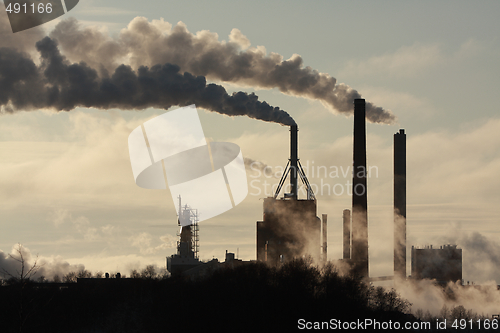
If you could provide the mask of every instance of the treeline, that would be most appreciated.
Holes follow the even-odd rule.
[[[80,283],[56,288],[47,287],[52,283],[26,280],[0,287],[0,309],[1,323],[0,332],[165,332],[179,330],[187,332],[215,329],[219,332],[287,332],[297,330],[300,319],[310,322],[322,322],[336,319],[343,322],[369,318],[385,321],[417,321],[415,317],[409,314],[410,304],[398,296],[395,291],[372,287],[356,277],[342,276],[330,264],[319,269],[306,260],[296,260],[277,267],[271,267],[261,263],[252,263],[232,268],[221,268],[195,280],[183,277],[168,277],[157,274],[152,265],[140,272],[131,272],[132,279],[96,279],[84,284]],[[77,276],[92,277],[87,274],[77,272]]]

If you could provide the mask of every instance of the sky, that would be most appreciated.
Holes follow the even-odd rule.
[[[303,61],[298,68],[324,74],[358,91],[363,98],[396,117],[391,123],[367,122],[367,160],[373,171],[368,180],[368,202],[370,277],[393,275],[393,238],[392,150],[393,134],[403,127],[407,134],[407,199],[408,271],[410,275],[410,246],[456,244],[463,249],[463,276],[465,280],[500,283],[499,203],[500,123],[496,91],[500,85],[500,42],[498,38],[500,5],[497,1],[426,1],[412,2],[390,1],[249,1],[87,1],[82,1],[69,13],[44,25],[12,34],[4,8],[0,6],[0,46],[24,52],[37,66],[43,62],[34,44],[49,35],[69,63],[86,63],[100,74],[113,72],[117,65],[151,66],[171,49],[144,36],[149,33],[167,36],[174,29],[183,28],[215,45],[230,45],[239,52]],[[174,253],[179,230],[174,204],[168,190],[147,190],[135,185],[129,158],[127,137],[134,128],[167,110],[160,106],[148,106],[141,110],[78,106],[61,112],[51,107],[14,107],[2,103],[0,114],[0,249],[4,256],[19,242],[49,267],[84,268],[94,271],[129,273],[150,264],[165,267],[165,258]],[[249,80],[225,80],[209,73],[206,81],[224,86],[228,93],[240,91],[250,93],[292,115],[299,127],[299,156],[310,182],[317,187],[318,214],[328,214],[328,258],[339,259],[342,253],[341,222],[343,209],[351,207],[351,197],[347,194],[352,158],[352,112],[343,112],[314,97]],[[248,169],[249,194],[243,202],[230,211],[200,223],[200,259],[224,258],[226,249],[244,260],[255,260],[256,221],[262,220],[262,199],[272,194],[269,188],[280,179]],[[233,117],[197,108],[205,134],[209,140],[239,144],[244,157],[269,165],[278,175],[289,158],[289,127],[244,116]],[[128,43],[128,52],[111,48]],[[318,167],[327,167],[328,174],[318,174]],[[24,94],[27,100],[36,95],[36,91]],[[75,30],[82,39],[71,37]]]

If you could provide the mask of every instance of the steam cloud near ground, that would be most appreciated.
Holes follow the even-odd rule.
[[[25,273],[34,265],[36,260],[36,265],[39,269],[35,270],[35,273],[31,276],[31,280],[36,280],[42,276],[48,279],[53,279],[56,275],[62,279],[64,275],[68,274],[70,272],[77,272],[85,269],[85,266],[81,264],[76,265],[72,265],[67,262],[62,260],[59,258],[53,258],[50,260],[43,258],[37,258],[37,256],[31,253],[29,248],[22,246],[21,250],[25,264]],[[21,270],[20,256],[17,250],[19,248],[17,244],[13,246],[10,255],[0,250],[0,278],[7,279],[14,277],[19,278]]]
[[[412,302],[412,313],[416,315],[419,309],[424,316],[428,313],[433,316],[444,316],[443,307],[449,311],[455,307],[461,305],[467,310],[479,315],[490,316],[500,313],[500,292],[497,288],[498,281],[494,281],[500,274],[500,244],[477,232],[460,235],[454,238],[442,239],[442,244],[457,244],[458,248],[462,248],[462,263],[463,271],[467,277],[464,281],[464,288],[458,283],[449,282],[446,288],[438,286],[431,280],[396,280],[396,290],[402,297]],[[410,270],[406,274],[411,275]]]

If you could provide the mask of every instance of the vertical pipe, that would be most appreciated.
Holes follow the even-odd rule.
[[[394,134],[394,273],[401,278],[406,278],[406,135],[404,129],[400,129],[398,133]]]
[[[368,242],[367,207],[367,190],[366,157],[366,131],[365,108],[365,99],[354,99],[354,127],[353,150],[353,182],[352,205],[352,258],[354,265],[354,273],[364,277],[368,277]]]
[[[298,194],[298,162],[298,126],[293,124],[290,128],[290,173],[291,197],[293,200],[297,200]]]
[[[351,259],[351,243],[350,245],[351,239],[351,217],[350,210],[348,209],[344,209],[343,214],[343,259]]]
[[[323,261],[326,262],[327,260],[327,214],[322,214],[322,240],[323,244],[322,248],[323,252]]]
[[[268,243],[266,240],[265,246],[265,250],[264,261],[267,262],[268,247]]]

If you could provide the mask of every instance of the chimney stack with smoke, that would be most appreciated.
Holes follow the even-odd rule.
[[[351,243],[350,245],[351,239],[351,217],[350,210],[348,209],[344,209],[343,214],[343,259],[351,259]]]
[[[368,242],[367,207],[367,185],[366,162],[366,136],[365,99],[354,99],[354,121],[353,180],[352,207],[352,249],[351,258],[353,262],[353,272],[363,277],[369,277],[368,266]]]
[[[297,200],[298,196],[298,137],[298,126],[293,124],[290,128],[290,180],[291,190],[290,195],[293,200]]]
[[[401,278],[406,278],[406,135],[404,129],[400,129],[398,133],[394,134],[394,274],[399,276]]]

